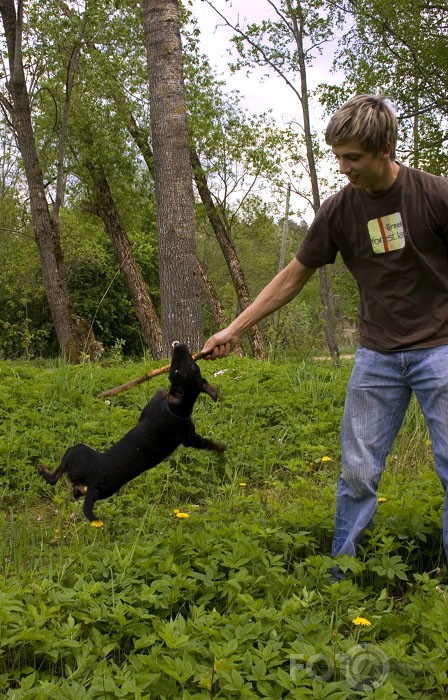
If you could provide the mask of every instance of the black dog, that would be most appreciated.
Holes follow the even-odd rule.
[[[84,444],[79,444],[67,449],[59,466],[53,474],[42,464],[37,465],[38,471],[47,482],[54,485],[65,472],[73,485],[73,494],[76,499],[85,496],[83,511],[86,517],[98,528],[103,524],[93,512],[95,501],[109,497],[115,493],[125,484],[147,470],[155,466],[170,455],[180,445],[223,452],[225,445],[196,434],[191,417],[193,406],[200,393],[205,392],[216,402],[218,393],[202,376],[186,345],[177,342],[173,346],[172,359],[169,374],[170,386],[169,391],[160,388],[143,410],[137,425],[103,454]]]

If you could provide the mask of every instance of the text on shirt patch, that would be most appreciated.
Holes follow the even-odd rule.
[[[373,250],[376,253],[385,253],[400,249],[405,246],[404,228],[401,216],[399,212],[385,216],[373,219],[368,222],[368,228]]]

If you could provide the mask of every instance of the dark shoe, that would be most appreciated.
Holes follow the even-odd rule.
[[[336,566],[331,567],[327,570],[329,575],[329,583],[330,585],[338,583],[345,580],[347,575],[342,571],[338,565],[334,565]]]

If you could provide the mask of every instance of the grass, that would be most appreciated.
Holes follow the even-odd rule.
[[[101,450],[131,427],[156,387],[167,382],[165,376],[104,402],[96,394],[147,371],[149,362],[118,367],[47,365],[0,362],[0,527],[0,690],[6,699],[58,699],[271,698],[380,698],[444,698],[447,692],[448,654],[446,567],[441,548],[442,490],[432,467],[430,445],[418,408],[413,403],[388,463],[379,493],[383,500],[359,560],[341,559],[349,579],[333,587],[327,581],[334,512],[334,498],[340,458],[338,435],[350,362],[337,369],[314,362],[278,365],[234,357],[217,363],[202,363],[203,374],[221,391],[218,405],[201,396],[194,413],[198,431],[228,444],[224,456],[179,449],[168,461],[126,486],[119,495],[97,505],[106,527],[97,531],[83,518],[81,505],[72,501],[66,481],[53,489],[42,482],[34,467],[38,460],[56,467],[66,447],[82,440]],[[176,518],[175,509],[188,513],[189,518]],[[354,625],[356,618],[366,619],[371,625]]]

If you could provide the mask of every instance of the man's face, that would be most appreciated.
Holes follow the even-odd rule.
[[[390,145],[376,154],[365,150],[363,146],[355,139],[341,145],[336,145],[332,146],[332,150],[338,163],[340,173],[347,176],[348,180],[354,188],[372,192],[384,190],[391,186],[391,173],[394,163],[390,156]]]

